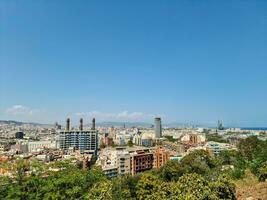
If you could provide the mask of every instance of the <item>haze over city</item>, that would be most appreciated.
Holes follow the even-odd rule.
[[[264,127],[267,123],[267,108],[266,104],[267,94],[267,40],[266,1],[232,1],[231,3],[224,1],[152,1],[137,2],[133,1],[114,1],[103,4],[98,1],[68,1],[64,3],[60,1],[12,1],[2,0],[0,4],[1,11],[0,60],[0,119],[45,123],[63,122],[69,116],[76,122],[81,117],[88,121],[94,116],[98,121],[133,122],[153,122],[154,117],[161,117],[164,123],[181,123],[202,124],[208,126],[215,126],[219,118],[228,126]]]

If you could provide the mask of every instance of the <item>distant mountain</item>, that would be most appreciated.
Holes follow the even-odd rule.
[[[142,122],[101,122],[97,123],[97,126],[108,127],[114,126],[115,127],[124,127],[124,124],[126,128],[136,127],[149,128],[153,127],[154,124],[150,123]],[[162,127],[176,128],[189,127],[196,127],[192,125],[191,124],[179,123],[174,123],[164,124],[163,122]]]
[[[143,122],[99,122],[98,121],[97,126],[106,127],[123,127],[125,126],[127,128],[135,127],[150,128],[152,127],[152,124]]]
[[[25,125],[23,124],[28,125],[26,124],[30,125],[37,126],[47,127],[51,127],[54,125],[48,124],[44,124],[32,122],[21,122],[13,120],[0,120],[0,124],[10,124],[8,125],[14,124],[19,126],[20,125]]]
[[[96,125],[102,127],[123,127],[130,128],[134,127],[141,128],[149,128],[153,127],[154,124],[145,122],[97,122]],[[21,122],[13,120],[0,120],[0,124],[12,124],[21,125],[26,124],[35,126],[39,126],[49,128],[54,127],[54,125],[52,124],[44,124],[32,122]],[[164,127],[173,128],[193,127],[199,127],[201,126],[196,126],[189,123],[170,123],[164,124],[163,122],[162,126]],[[87,124],[87,126],[91,126],[91,124]],[[78,124],[77,124],[73,126],[78,126]],[[62,124],[63,126],[66,124]]]
[[[142,127],[149,128],[153,125],[149,123],[139,122],[99,122],[98,121],[97,126],[106,127],[113,127],[111,126],[118,127],[124,127],[124,124],[126,128],[137,127]],[[0,120],[0,124],[10,124],[21,125],[26,124],[36,126],[46,126],[51,127],[55,125],[50,124],[44,124],[32,122],[21,122],[13,120]],[[91,124],[88,124],[88,126],[91,126]],[[78,126],[77,124],[76,126]]]
[[[21,125],[25,123],[11,120],[0,120],[0,124],[12,124]]]

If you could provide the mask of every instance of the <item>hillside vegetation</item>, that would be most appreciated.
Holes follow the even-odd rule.
[[[87,170],[80,169],[72,164],[67,162],[63,162],[46,165],[35,162],[29,162],[22,160],[11,166],[10,163],[3,163],[2,166],[8,168],[13,167],[14,171],[13,178],[1,178],[0,183],[0,199],[14,200],[55,199],[69,199],[124,200],[122,199],[135,200],[164,200],[173,199],[190,200],[209,199],[213,200],[222,199],[240,199],[250,197],[261,198],[265,197],[266,182],[264,182],[267,177],[267,145],[266,141],[260,141],[255,137],[251,137],[241,142],[237,151],[224,151],[217,157],[211,157],[206,151],[202,150],[195,151],[184,157],[180,162],[174,161],[169,161],[165,166],[158,170],[153,170],[133,177],[128,175],[112,179],[108,179],[98,168]],[[51,168],[62,169],[58,172],[50,171]]]

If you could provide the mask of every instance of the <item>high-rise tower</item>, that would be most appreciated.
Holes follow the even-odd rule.
[[[161,118],[155,118],[155,123],[154,127],[155,135],[156,138],[161,138],[162,136],[162,131]]]
[[[223,123],[223,121],[222,120],[218,120],[218,128],[217,126],[218,130],[224,130]]]

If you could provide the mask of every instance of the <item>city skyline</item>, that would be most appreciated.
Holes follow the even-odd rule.
[[[161,117],[163,123],[184,123],[216,125],[218,120],[223,120],[227,126],[267,127],[267,78],[267,23],[266,16],[267,2],[257,1],[214,2],[210,1],[201,2],[189,1],[170,2],[156,1],[136,2],[115,1],[102,4],[96,1],[58,2],[28,1],[24,2],[4,0],[0,2],[1,13],[0,58],[0,120],[12,120],[45,123],[53,123],[69,117],[78,122],[81,117],[89,121],[94,117],[99,121],[130,122],[144,122],[153,123],[154,117]]]

